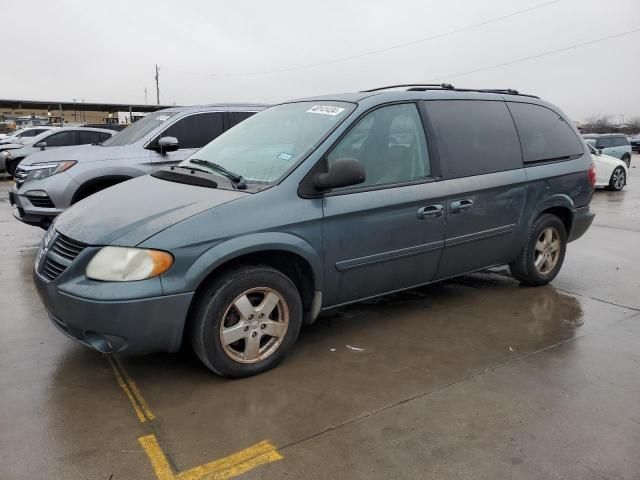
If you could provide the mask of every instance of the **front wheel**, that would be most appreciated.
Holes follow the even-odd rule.
[[[609,189],[615,191],[621,191],[626,184],[626,174],[625,170],[621,167],[616,167],[613,172],[610,178],[609,185]]]
[[[534,223],[530,231],[526,244],[516,260],[508,265],[513,276],[522,283],[526,285],[536,286],[545,285],[554,279],[558,273],[563,263],[565,255],[567,241],[565,225],[560,218],[551,214],[542,214]]]
[[[7,173],[13,178],[15,178],[15,172],[19,163],[20,163],[21,159],[14,159],[16,160],[7,161],[6,168]]]
[[[302,306],[300,296],[296,287],[287,276],[275,269],[265,266],[245,266],[227,272],[206,287],[196,300],[191,319],[191,340],[195,353],[206,366],[217,374],[228,377],[244,377],[263,372],[277,365],[292,348],[298,336],[302,322]]]

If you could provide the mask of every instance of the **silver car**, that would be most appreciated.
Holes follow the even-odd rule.
[[[20,163],[15,175],[16,184],[10,192],[9,199],[14,208],[14,216],[25,223],[46,228],[55,217],[71,205],[92,194],[126,180],[150,173],[159,168],[177,164],[228,129],[262,109],[263,105],[208,105],[210,106],[176,107],[151,113],[102,144],[68,148],[35,153]]]
[[[33,137],[21,140],[19,144],[14,144],[2,145],[7,148],[0,153],[0,171],[5,171],[14,177],[18,164],[28,156],[34,153],[50,149],[56,149],[60,147],[84,145],[103,142],[107,140],[116,133],[112,130],[82,127],[62,127],[64,128],[51,129]]]

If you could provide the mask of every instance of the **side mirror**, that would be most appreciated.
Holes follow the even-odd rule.
[[[603,149],[602,148],[598,148],[597,150],[596,148],[597,155],[602,155],[603,151]]]
[[[315,189],[321,191],[359,184],[365,182],[366,176],[364,166],[358,160],[350,158],[336,160],[327,173],[318,173],[313,183]]]
[[[161,154],[177,150],[179,147],[179,143],[177,138],[175,137],[166,136],[159,139],[157,143],[157,147],[159,148]]]
[[[42,151],[46,149],[47,143],[43,141],[42,141],[35,144],[34,147],[40,148]]]

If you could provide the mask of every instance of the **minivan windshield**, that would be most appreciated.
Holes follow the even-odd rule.
[[[191,167],[217,174],[216,167],[207,166],[207,163],[214,164],[242,177],[247,181],[271,183],[277,181],[310,151],[318,146],[325,136],[344,120],[354,109],[356,105],[346,102],[324,101],[306,101],[279,105],[266,109],[237,125],[202,148],[180,164],[181,167]]]
[[[133,144],[145,136],[150,132],[176,114],[178,112],[168,112],[158,111],[156,112],[150,113],[138,121],[127,127],[117,134],[113,136],[102,144],[104,146],[121,146]]]

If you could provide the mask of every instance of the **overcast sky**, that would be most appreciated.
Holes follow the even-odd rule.
[[[556,53],[494,68],[488,68],[640,29],[640,0],[526,0],[370,1],[327,0],[310,2],[287,0],[250,1],[150,0],[66,1],[2,0],[2,60],[0,71],[0,98],[68,101],[74,99],[101,102],[145,102],[145,86],[148,103],[155,103],[154,64],[160,64],[160,99],[163,104],[188,104],[233,101],[275,102],[304,96],[359,90],[383,85],[435,80],[450,82],[459,87],[512,88],[538,95],[556,104],[577,121],[593,115],[640,116],[640,31]]]

